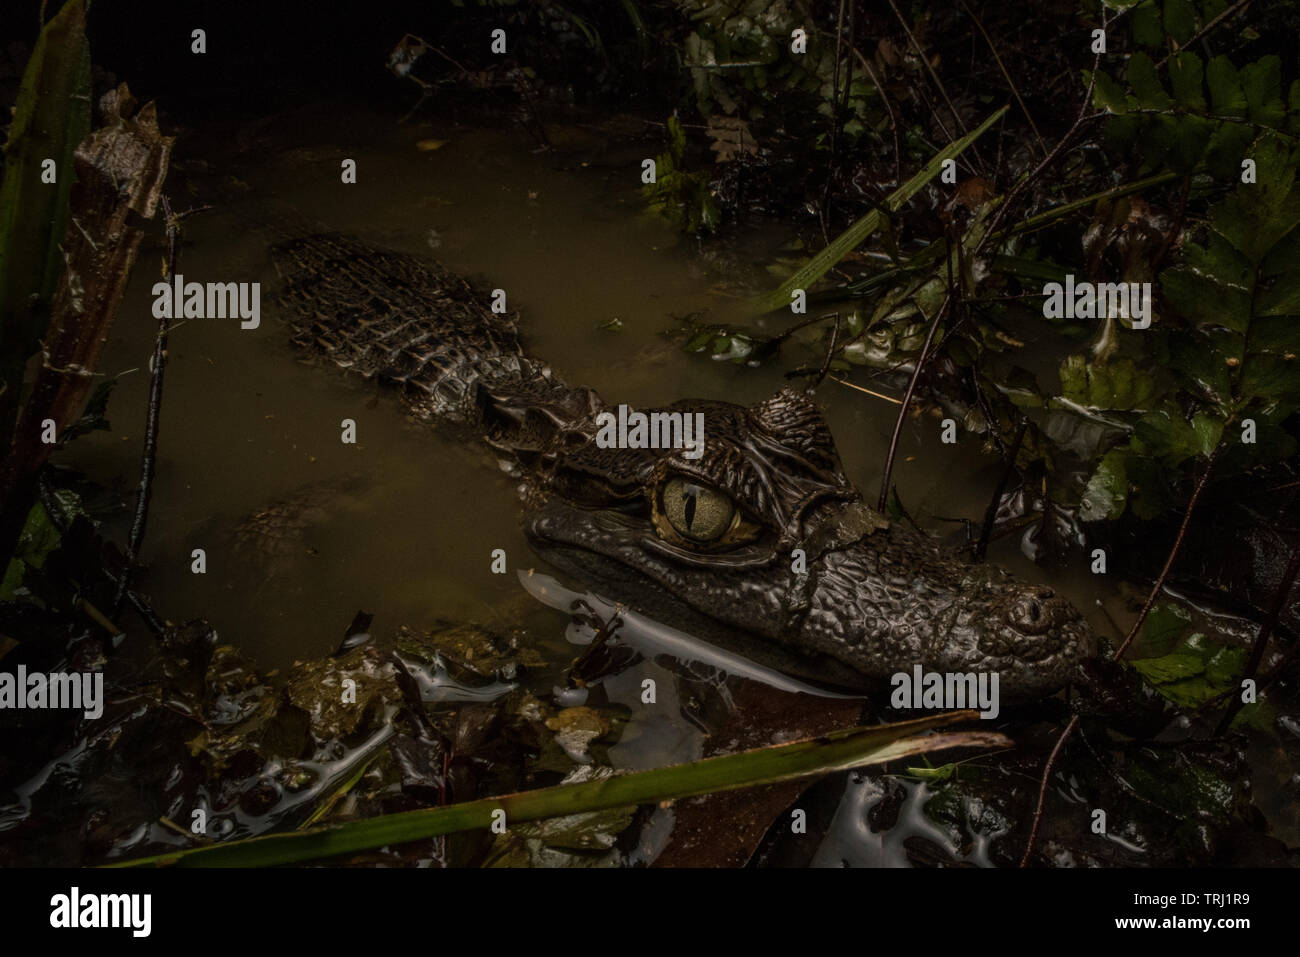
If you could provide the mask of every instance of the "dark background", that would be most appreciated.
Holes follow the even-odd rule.
[[[577,0],[567,5],[599,32],[603,48],[596,51],[556,9],[539,0],[484,7],[470,0],[462,8],[444,0],[342,0],[97,0],[90,6],[88,34],[98,93],[109,78],[127,82],[139,100],[156,100],[163,111],[189,126],[209,120],[263,115],[303,103],[344,97],[393,106],[419,93],[410,82],[397,79],[385,67],[388,54],[408,31],[434,44],[471,71],[525,62],[544,78],[563,72],[575,102],[616,98],[624,109],[640,100],[661,101],[668,92],[660,81],[670,73],[655,62],[666,46],[654,36],[656,14],[673,10],[649,0],[637,4],[651,34],[632,56],[628,50],[638,40],[625,12],[612,0]],[[5,0],[0,11],[0,37],[6,74],[21,68],[37,37],[41,5],[37,0]],[[489,49],[491,30],[499,26],[507,30],[509,57],[493,56]],[[434,79],[454,69],[431,53],[420,64]],[[207,31],[207,53],[191,54],[191,32],[198,27]],[[5,103],[11,103],[18,78],[5,74]],[[46,19],[56,12],[62,0],[47,0]]]

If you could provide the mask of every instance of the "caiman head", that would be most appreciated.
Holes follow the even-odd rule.
[[[998,672],[1002,697],[1014,699],[1050,692],[1071,682],[1078,661],[1094,652],[1093,633],[1075,607],[1045,586],[1022,583],[1000,568],[961,561],[924,536],[867,508],[846,477],[829,431],[811,398],[789,390],[751,408],[715,401],[684,401],[656,411],[704,414],[704,453],[693,458],[686,449],[600,448],[593,416],[580,417],[563,425],[532,467],[524,529],[535,550],[549,562],[580,577],[598,593],[768,664],[843,686],[866,689],[920,664],[925,672]]]

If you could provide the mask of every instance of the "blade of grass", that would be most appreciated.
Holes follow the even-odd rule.
[[[615,775],[601,780],[546,788],[284,834],[269,835],[128,861],[112,866],[271,866],[342,855],[456,832],[489,827],[496,811],[504,811],[508,824],[672,800],[823,774],[952,747],[1006,747],[1012,742],[994,732],[951,732],[919,737],[919,732],[976,718],[978,713],[966,709],[888,725],[854,728],[811,739],[747,751],[649,771]]]
[[[807,289],[869,236],[883,225],[885,213],[876,208],[856,221],[827,246],[802,266],[773,293],[758,300],[755,307],[760,311],[765,312],[788,306],[794,289]],[[944,161],[956,157],[1005,114],[1009,107],[1004,106],[989,117],[975,130],[950,144],[932,157],[923,168],[890,195],[884,205],[890,213],[897,211],[932,179],[940,173]]]

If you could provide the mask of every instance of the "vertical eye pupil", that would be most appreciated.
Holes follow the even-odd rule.
[[[657,494],[656,522],[661,518],[669,525],[668,532],[688,539],[695,543],[708,544],[720,540],[728,530],[738,513],[734,504],[728,496],[711,488],[675,477],[669,479]]]

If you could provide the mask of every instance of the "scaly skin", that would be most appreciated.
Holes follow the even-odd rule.
[[[1049,693],[1072,681],[1078,664],[1095,653],[1094,635],[1076,608],[1044,586],[1022,583],[998,567],[962,562],[925,537],[866,508],[845,475],[829,431],[811,398],[788,390],[752,408],[714,401],[680,401],[663,411],[705,414],[705,454],[693,461],[678,450],[601,449],[595,444],[596,416],[606,406],[591,390],[568,388],[520,347],[515,316],[491,313],[487,294],[440,267],[340,236],[318,235],[291,240],[275,250],[296,343],[325,354],[342,367],[397,385],[414,416],[477,436],[508,457],[525,481],[525,532],[536,551],[554,564],[578,574],[601,593],[793,671],[864,688],[920,664],[927,672],[999,672],[1000,692],[1008,701]],[[742,541],[710,548],[671,538],[655,518],[660,490],[675,476],[729,495],[751,531]]]

